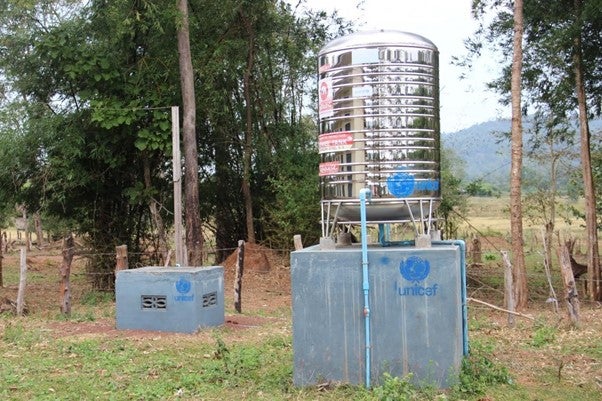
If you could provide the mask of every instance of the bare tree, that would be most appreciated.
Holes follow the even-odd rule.
[[[514,287],[514,295],[517,311],[526,308],[528,297],[528,290],[526,276],[526,270],[524,254],[524,245],[522,219],[522,196],[521,183],[523,149],[521,103],[522,48],[522,41],[524,28],[523,15],[523,0],[514,0],[514,28],[511,85],[512,120],[511,131],[511,166],[510,189],[510,207],[512,250],[512,268]]]
[[[196,112],[194,82],[194,77],[191,58],[188,9],[188,0],[177,0],[177,7],[180,13],[178,23],[177,35],[181,86],[183,109],[183,124],[182,129],[185,163],[185,185],[184,189],[185,205],[186,244],[188,251],[188,266],[202,266],[203,252],[203,237],[200,214],[198,174],[198,156],[196,138]]]
[[[600,264],[597,229],[595,189],[592,172],[592,168],[590,148],[590,140],[591,136],[589,128],[587,112],[586,93],[583,75],[584,75],[582,55],[582,42],[580,30],[575,30],[576,33],[573,39],[574,46],[573,53],[573,65],[575,80],[575,91],[577,99],[579,118],[580,141],[582,172],[584,185],[585,205],[585,215],[588,247],[588,258],[587,262],[588,266],[588,277],[591,284],[589,287],[589,295],[592,300],[602,301],[602,291],[600,281]],[[577,26],[581,26],[581,15],[583,11],[583,4],[582,0],[574,0],[575,15],[577,16]]]

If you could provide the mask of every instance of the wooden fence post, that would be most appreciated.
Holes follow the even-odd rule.
[[[293,239],[294,243],[295,250],[299,250],[303,249],[303,245],[301,235],[294,235]]]
[[[116,263],[115,272],[128,269],[128,256],[127,245],[119,245],[121,246],[116,246]]]
[[[23,316],[25,306],[24,303],[26,284],[27,267],[26,258],[27,251],[25,246],[20,247],[20,271],[18,291],[17,295],[17,299],[16,312],[18,316]]]
[[[482,253],[481,242],[479,237],[475,237],[472,241],[472,263],[475,265],[482,265]]]
[[[502,257],[504,261],[505,266],[504,275],[505,297],[506,301],[506,307],[510,312],[515,312],[514,291],[512,271],[512,266],[506,251],[501,251]],[[514,315],[512,313],[508,313],[508,324],[510,327],[514,327],[515,323]]]
[[[60,272],[61,283],[60,285],[61,313],[65,315],[70,315],[71,311],[71,298],[70,279],[71,265],[74,254],[74,239],[72,234],[70,233],[68,237],[64,238],[62,254],[63,257]]]
[[[580,303],[578,296],[577,289],[571,265],[570,253],[566,243],[561,245],[558,250],[558,254],[564,286],[566,296],[565,301],[566,299],[567,312],[573,326],[578,327],[580,323]]]
[[[4,238],[2,234],[4,233],[0,233],[0,288],[4,287],[3,286],[3,264],[2,262],[3,260]]]
[[[234,294],[234,304],[235,310],[240,314],[242,310],[241,304],[242,292],[242,280],[244,268],[244,246],[245,242],[243,240],[239,240],[238,245],[238,257],[236,267],[236,272]]]

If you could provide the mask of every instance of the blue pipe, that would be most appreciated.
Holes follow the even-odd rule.
[[[368,251],[367,246],[368,242],[366,216],[366,203],[371,197],[371,192],[369,188],[362,188],[359,193],[360,203],[361,237],[362,265],[362,271],[363,281],[362,286],[364,297],[364,312],[365,332],[365,384],[366,388],[370,388],[370,375],[371,371],[370,362],[371,357],[370,356],[371,345],[370,340],[370,317],[369,294],[370,287],[369,286],[368,263]]]

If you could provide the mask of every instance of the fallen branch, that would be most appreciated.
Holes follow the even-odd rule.
[[[493,309],[511,314],[522,317],[532,320],[536,320],[532,316],[523,314],[522,313],[508,310],[494,305],[474,298],[468,297],[467,300],[470,301],[478,303],[489,307]]]

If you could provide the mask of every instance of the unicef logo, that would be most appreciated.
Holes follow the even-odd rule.
[[[189,292],[191,288],[191,282],[182,277],[175,283],[176,288],[179,293],[184,294]]]
[[[389,192],[396,197],[400,198],[409,196],[414,192],[415,186],[415,180],[413,175],[403,172],[399,172],[394,174],[393,174],[387,178],[387,184]]]
[[[423,280],[429,276],[430,270],[430,264],[428,261],[421,258],[417,256],[412,256],[404,260],[400,263],[400,272],[402,276],[407,280],[413,282],[418,282]]]

